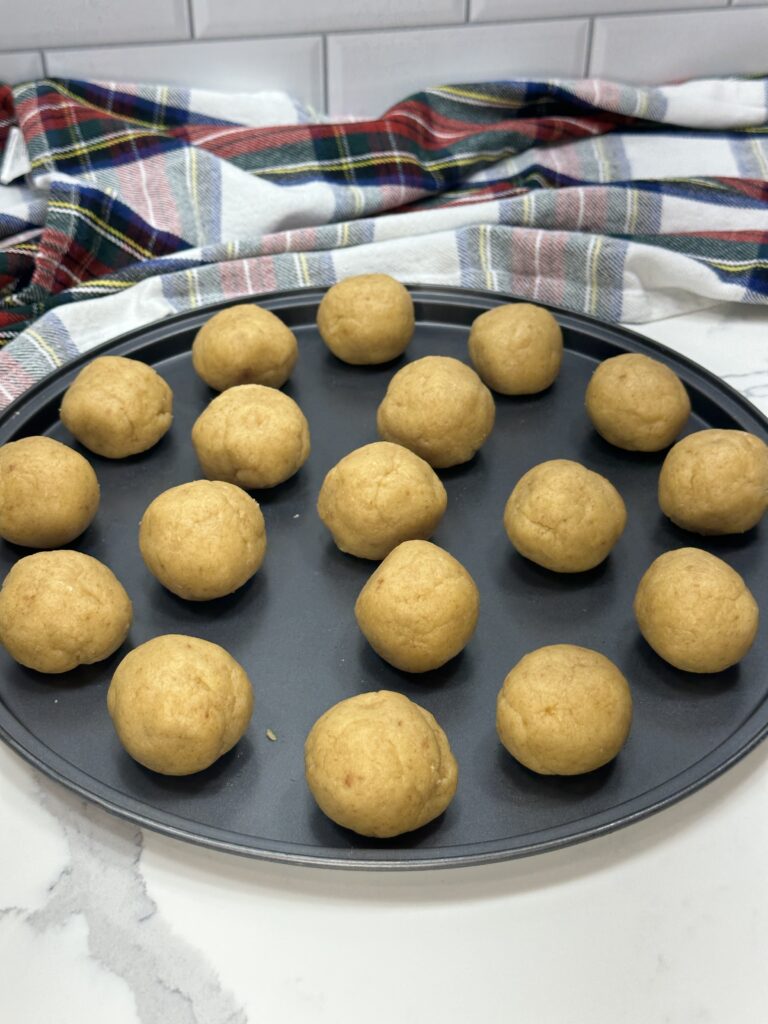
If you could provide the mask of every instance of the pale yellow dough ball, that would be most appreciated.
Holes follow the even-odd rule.
[[[414,306],[409,292],[400,282],[385,274],[367,274],[347,278],[332,286],[324,296],[318,308],[317,326],[323,340],[332,353],[344,362],[355,365],[368,365],[388,362],[404,352],[414,333]]]
[[[387,838],[417,829],[441,815],[451,802],[457,787],[458,767],[445,734],[431,713],[399,693],[380,691],[360,694],[342,701],[325,712],[312,727],[305,744],[305,773],[309,788],[321,810],[334,822],[365,836]]]
[[[634,612],[642,635],[658,655],[676,668],[692,673],[712,673],[721,671],[739,662],[752,646],[758,629],[759,611],[755,600],[741,576],[726,563],[714,555],[696,548],[682,548],[664,553],[653,562],[640,581],[634,601]]]
[[[221,480],[247,488],[270,488],[283,482],[295,474],[308,458],[310,451],[310,441],[308,424],[298,405],[288,396],[273,388],[253,384],[232,387],[213,399],[193,425],[192,441],[205,476],[210,479]]]
[[[258,503],[239,487],[225,482],[204,480],[188,483],[166,490],[151,502],[141,520],[139,536],[140,551],[147,567],[161,584],[180,597],[188,600],[205,601],[232,593],[254,575],[261,565],[266,551],[266,536],[264,519]]]
[[[164,379],[149,366],[137,360],[115,356],[103,356],[95,359],[83,368],[65,392],[60,410],[61,421],[77,440],[92,452],[108,458],[120,459],[143,452],[154,446],[171,427],[173,397],[171,389]]]
[[[498,695],[496,721],[499,738],[511,755],[532,771],[547,775],[575,775],[596,770],[616,757],[628,737],[632,719],[632,698],[627,680],[613,662],[595,650],[568,644],[559,644],[540,648],[524,656],[508,674]]]
[[[738,430],[708,429],[689,435],[676,444],[667,455],[660,472],[658,494],[661,511],[677,525],[689,531],[703,535],[742,533],[754,527],[761,519],[768,504],[768,447],[761,439],[750,433]]]
[[[70,549],[36,553],[22,558],[11,568],[0,590],[0,641],[11,656],[20,664],[43,673],[64,673],[82,664],[92,664],[106,658],[119,648],[127,636],[132,620],[132,604],[125,590],[109,568],[93,557]]]
[[[133,650],[121,661],[112,678],[107,695],[108,710],[120,741],[132,758],[152,771],[171,776],[187,775],[204,770],[235,746],[247,729],[253,710],[253,691],[247,675],[238,662],[219,645],[192,636],[169,634],[151,639]]]
[[[563,353],[562,331],[555,318],[546,310],[533,304],[514,303],[499,306],[487,311],[476,318],[472,325],[469,338],[469,352],[473,365],[484,382],[495,391],[507,395],[523,395],[541,392],[551,385],[559,374]]]
[[[455,558],[441,548],[427,541],[415,540],[401,543],[382,562],[360,592],[354,609],[359,627],[376,653],[393,666],[406,672],[421,673],[440,667],[463,650],[474,632],[479,614],[479,592],[471,576]]]
[[[445,468],[463,463],[471,459],[490,434],[494,424],[495,406],[491,393],[472,369],[455,358],[440,356],[427,356],[405,366],[393,376],[377,413],[377,426],[380,437],[410,449],[435,468]]]
[[[445,488],[429,464],[406,448],[387,442],[376,442],[357,449],[343,458],[326,475],[318,497],[317,510],[321,519],[328,528],[340,550],[365,559],[382,560],[401,542],[412,539],[429,539],[446,511],[447,499]]]
[[[593,426],[606,441],[624,450],[654,452],[670,446],[686,424],[691,411],[691,405],[686,389],[676,374],[664,364],[643,354],[627,353],[607,359],[600,364],[590,380],[586,393],[586,409]]]
[[[619,493],[607,479],[576,462],[565,460],[552,460],[533,467],[517,483],[508,500],[504,512],[504,525],[510,541],[518,552],[538,565],[556,572],[573,573],[590,570],[606,558],[622,534],[626,524],[626,507]]]
[[[290,376],[298,357],[297,341],[292,331],[272,312],[250,303],[232,306],[215,314],[198,331],[192,346],[192,360],[195,371],[211,387],[219,391],[242,384],[259,384],[276,388],[282,386]]]
[[[0,448],[0,535],[9,542],[27,547],[50,549],[68,544],[82,533],[91,523],[97,511],[100,498],[99,484],[91,465],[78,452],[48,437],[32,436],[6,444]]]

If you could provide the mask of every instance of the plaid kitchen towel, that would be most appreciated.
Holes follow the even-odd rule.
[[[0,215],[0,408],[65,361],[119,334],[183,310],[278,289],[328,285],[352,273],[387,272],[405,281],[490,289],[587,313],[609,321],[642,322],[728,300],[763,304],[768,300],[768,78],[729,78],[658,87],[632,87],[597,80],[513,81],[436,88],[411,96],[374,120],[327,121],[278,94],[227,95],[177,89],[49,79],[0,90],[0,181],[27,183],[25,200]]]

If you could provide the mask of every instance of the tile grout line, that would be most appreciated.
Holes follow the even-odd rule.
[[[322,79],[321,84],[323,112],[329,114],[329,93],[328,70],[328,41],[327,34],[323,33],[321,37],[321,43]]]
[[[37,51],[41,59],[42,66],[43,72],[43,77],[48,79],[49,73],[46,52],[42,49]]]
[[[592,60],[592,44],[593,40],[595,17],[590,17],[587,29],[587,32],[585,48],[585,60],[583,70],[583,77],[585,78],[589,77],[589,73]]]
[[[104,43],[104,42],[65,46],[27,46],[7,48],[0,43],[0,55],[33,52],[59,52],[73,50],[79,51],[101,49],[117,49],[183,45],[193,42],[204,41],[187,36],[182,38],[176,37],[165,39],[139,40]],[[237,41],[236,37],[232,37],[226,41]]]
[[[193,8],[193,0],[186,0],[188,19],[189,38],[193,40],[196,38],[194,11]]]

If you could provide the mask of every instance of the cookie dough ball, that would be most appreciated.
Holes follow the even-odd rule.
[[[220,311],[208,320],[198,331],[192,346],[192,360],[195,371],[211,387],[219,391],[241,384],[258,384],[278,388],[289,378],[298,358],[298,349],[295,335],[276,315],[254,304],[239,304]]]
[[[239,487],[225,482],[205,480],[188,483],[166,490],[151,502],[140,522],[139,547],[147,568],[164,587],[185,600],[205,601],[232,593],[252,577],[261,566],[266,550],[265,522],[259,504]]]
[[[466,462],[471,459],[490,434],[494,424],[495,406],[491,394],[474,371],[459,360],[450,357],[428,356],[406,365],[393,376],[377,413],[378,432],[382,438],[410,449],[435,468],[445,468]]]
[[[532,771],[546,775],[575,775],[595,770],[615,758],[628,737],[632,718],[632,698],[627,680],[613,662],[595,650],[568,644],[559,644],[540,648],[524,656],[508,674],[498,695],[496,717],[497,732],[502,743],[512,756]]]
[[[345,456],[325,477],[317,503],[318,514],[331,533],[340,550],[363,558],[381,560],[404,540],[430,538],[442,518],[447,506],[447,496],[444,486],[429,464],[406,448],[387,442],[377,442],[360,448]]]
[[[99,505],[100,489],[95,473],[86,459],[69,447],[45,436],[32,436],[6,444],[0,448],[0,535],[9,542],[27,547],[50,549],[63,546],[78,537],[93,520]]]
[[[96,559],[77,551],[59,550],[29,555],[18,561],[7,575],[0,591],[0,642],[17,662],[31,669],[50,674],[66,672],[82,664],[92,664],[106,658],[119,648],[126,638],[132,619],[132,604],[125,590],[109,568]]]
[[[619,493],[607,479],[576,462],[568,460],[551,460],[535,466],[518,481],[505,506],[504,525],[511,543],[520,554],[539,565],[556,572],[571,573],[586,571],[600,564],[608,555],[622,534],[626,524],[626,507]]]
[[[226,481],[247,488],[270,488],[283,482],[295,474],[308,458],[310,451],[310,441],[308,424],[298,405],[288,396],[273,388],[253,384],[232,387],[213,399],[193,425],[192,441],[204,473],[209,479]]]
[[[361,694],[342,701],[328,710],[316,721],[305,742],[305,772],[308,786],[321,810],[336,823],[365,836],[387,838],[420,828],[443,813],[456,793],[458,768],[445,734],[431,713],[400,694],[388,690]]]
[[[634,611],[642,635],[657,654],[676,668],[692,673],[712,673],[721,671],[739,662],[749,650],[756,636],[759,618],[758,606],[741,576],[726,563],[712,554],[696,548],[682,548],[664,553],[653,562],[640,581],[634,601]]]
[[[739,430],[707,429],[687,436],[672,448],[664,461],[659,478],[658,496],[662,512],[683,529],[703,535],[742,533],[754,527],[761,519],[768,503],[768,446],[755,435]]]
[[[145,363],[124,357],[104,356],[95,359],[81,370],[65,393],[60,410],[61,421],[77,440],[92,452],[108,458],[119,459],[143,452],[154,446],[171,427],[173,393],[164,379]]]
[[[355,607],[355,614],[360,629],[377,654],[396,668],[417,674],[438,668],[455,656],[466,646],[475,630],[479,612],[479,593],[471,576],[457,560],[441,548],[427,541],[415,540],[402,543],[389,554],[369,579],[359,595]]]
[[[671,445],[685,425],[691,411],[690,399],[684,386],[676,374],[664,364],[643,354],[629,353],[610,358],[602,362],[592,376],[586,392],[586,409],[592,423],[599,434],[609,443],[626,450],[652,452],[661,450]]]
[[[404,352],[414,333],[414,306],[409,292],[401,283],[386,274],[368,274],[348,278],[332,286],[324,296],[319,306],[317,318],[318,329],[326,345],[335,356],[344,362],[355,365],[381,364],[392,360]]]
[[[469,338],[469,352],[473,365],[484,382],[495,391],[507,395],[525,395],[541,392],[551,385],[559,374],[563,353],[562,330],[550,312],[534,304],[516,303],[495,307],[476,318],[472,325]]]
[[[235,746],[247,729],[253,710],[253,691],[248,677],[238,662],[219,645],[191,636],[170,634],[154,638],[134,649],[121,661],[112,678],[107,695],[107,706],[120,742],[136,761],[155,772],[175,776],[187,775],[204,770]]]

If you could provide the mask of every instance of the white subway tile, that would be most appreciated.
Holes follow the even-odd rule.
[[[727,4],[727,0],[657,0],[470,0],[470,20],[475,21],[498,21],[531,18],[581,16],[599,14],[615,14],[640,12],[646,10],[659,10],[662,6],[668,8],[687,8],[722,7]],[[764,0],[754,0],[754,2],[764,2]]]
[[[255,2],[251,0],[192,0],[195,36],[200,37],[226,37],[244,34],[265,35],[293,32],[307,32],[399,27],[464,22],[465,0],[395,0],[333,0],[327,3],[316,0],[283,0],[279,2]]]
[[[42,77],[44,73],[41,55],[37,52],[16,52],[14,53],[0,53],[0,81],[9,84],[16,84]]]
[[[590,69],[591,76],[638,83],[660,83],[693,77],[765,72],[768,52],[768,8],[745,8],[654,14],[626,17],[597,18],[594,25]]]
[[[322,41],[320,36],[297,36],[288,38],[167,44],[140,46],[53,50],[45,51],[49,75],[56,77],[93,78],[102,80],[174,85],[184,87],[239,92],[254,92],[262,90],[284,90],[303,102],[319,108],[323,103],[322,62]]]
[[[584,67],[588,21],[575,19],[567,21],[527,22],[510,25],[476,26],[328,36],[328,104],[332,114],[377,115],[408,94],[430,86],[520,77],[581,76]]]
[[[107,0],[36,0],[19,3],[8,0],[7,7],[13,7],[13,13],[6,12],[2,26],[2,49],[14,49],[55,46],[83,46],[92,44],[150,42],[189,38],[190,32],[186,0],[126,0],[120,3]]]

